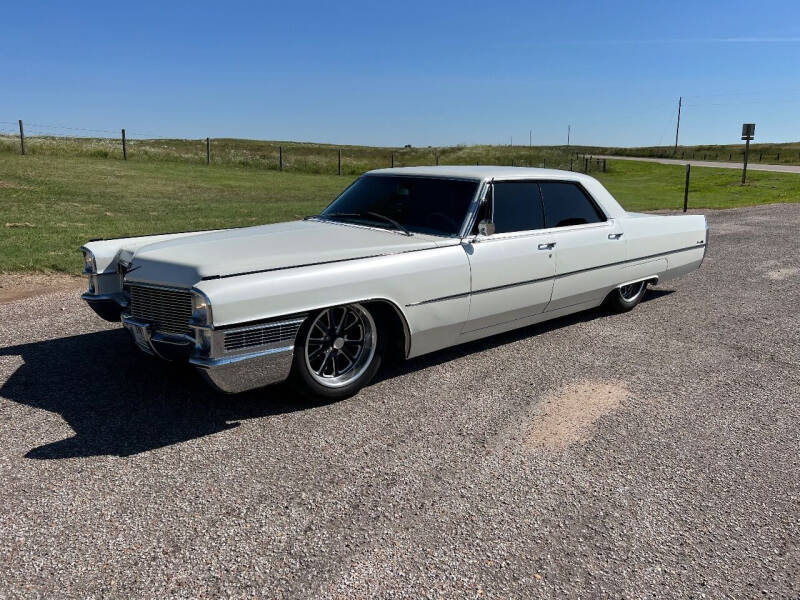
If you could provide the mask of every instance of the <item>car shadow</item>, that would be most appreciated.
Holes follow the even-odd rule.
[[[73,437],[40,446],[29,451],[25,456],[34,459],[52,459],[108,455],[127,456],[216,433],[237,426],[241,420],[310,409],[320,405],[299,397],[288,385],[278,385],[234,396],[219,393],[210,388],[191,367],[161,361],[147,356],[136,349],[125,330],[117,329],[9,347],[0,349],[0,355],[19,355],[25,361],[0,388],[0,396],[22,404],[60,414],[75,432]]]
[[[389,365],[381,371],[375,381],[380,381],[393,378],[411,372],[427,368],[451,361],[473,353],[487,350],[536,335],[570,326],[582,322],[592,321],[598,318],[613,316],[605,307],[598,307],[502,333],[438,351],[405,361],[397,361]],[[641,303],[643,304],[672,294],[676,290],[670,290],[649,288]]]
[[[128,456],[217,433],[237,426],[243,420],[314,409],[327,403],[305,399],[284,383],[237,395],[225,395],[212,390],[190,366],[161,361],[145,355],[136,349],[123,329],[116,329],[1,348],[0,356],[21,356],[23,363],[0,388],[0,396],[21,404],[59,414],[74,431],[74,436],[33,448],[24,455],[31,459],[57,459],[107,455]],[[452,360],[476,351],[486,350],[527,337],[608,314],[599,309],[575,314],[387,366],[380,373],[379,380],[385,380]],[[672,293],[664,290],[650,290],[644,302]]]

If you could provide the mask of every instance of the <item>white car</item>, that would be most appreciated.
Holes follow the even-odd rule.
[[[708,229],[704,215],[664,216],[626,212],[598,181],[587,175],[555,170],[501,167],[441,166],[382,169],[363,174],[320,214],[300,221],[233,229],[93,241],[82,247],[90,289],[82,296],[103,319],[123,322],[142,351],[169,360],[188,360],[220,391],[241,392],[290,378],[306,392],[330,398],[346,397],[368,384],[389,352],[407,358],[602,305],[623,313],[638,304],[649,285],[698,269],[706,254]]]

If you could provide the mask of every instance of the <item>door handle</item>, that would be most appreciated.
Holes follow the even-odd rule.
[[[624,233],[612,233],[608,235],[608,239],[613,240],[617,240],[621,238],[623,234]]]
[[[553,248],[556,244],[556,242],[551,242],[549,243],[543,243],[538,245],[538,249],[541,250],[549,250]]]

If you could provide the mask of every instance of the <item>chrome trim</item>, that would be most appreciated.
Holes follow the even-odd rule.
[[[238,393],[286,380],[290,372],[293,360],[294,346],[290,345],[241,355],[218,358],[212,358],[193,356],[189,359],[189,363],[196,367],[201,374],[218,390],[227,393]]]
[[[344,221],[340,221],[330,218],[324,218],[324,213],[319,216],[313,216],[307,217],[303,220],[348,226],[353,227],[377,231],[386,232],[407,236],[409,236],[401,230],[388,227],[384,228],[372,225],[366,225]],[[448,238],[453,236],[438,236],[434,234],[423,234],[426,235],[432,235],[436,237],[441,237]]]
[[[192,290],[187,287],[164,286],[143,284],[131,282],[126,284],[129,304],[128,309],[129,316],[151,323],[154,331],[170,334],[177,336],[189,334],[191,330],[189,325],[193,315],[193,299]]]
[[[703,243],[704,250],[702,258],[699,266],[701,266],[706,256],[710,232],[707,217],[704,216],[705,226],[705,239]]]
[[[265,348],[286,343],[290,341],[294,342],[300,327],[305,320],[305,315],[304,317],[283,321],[271,322],[252,326],[222,330],[217,332],[217,335],[213,336],[214,340],[219,339],[220,343],[220,348],[212,346],[212,350],[216,350],[211,355],[217,355],[221,353],[228,354],[234,354],[254,348]],[[244,332],[250,332],[263,331],[266,333],[270,330],[278,330],[278,336],[277,340],[229,348],[229,340]]]
[[[404,306],[411,307],[426,304],[454,299],[471,295],[496,291],[508,288],[532,284],[549,280],[554,280],[594,270],[612,267],[641,261],[682,252],[694,250],[706,245],[697,245],[670,251],[663,252],[627,260],[604,264],[537,279],[526,280],[472,291],[409,303]],[[652,279],[657,276],[651,276],[642,279]]]
[[[659,280],[659,275],[651,275],[653,276],[639,278],[619,284],[614,289],[618,289],[625,286],[643,282],[651,282],[656,286]]]
[[[89,292],[86,292],[81,295],[81,299],[88,302],[97,301],[112,301],[117,303],[122,309],[126,308],[128,304],[124,294],[120,293],[116,294],[93,294]]]

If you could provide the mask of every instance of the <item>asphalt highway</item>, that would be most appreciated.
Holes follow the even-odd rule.
[[[235,397],[215,394],[191,370],[157,362],[139,353],[119,326],[102,322],[79,300],[77,289],[62,289],[0,303],[0,597],[143,598],[188,597],[336,598],[386,597],[555,598],[798,598],[800,586],[800,203],[710,212],[711,244],[700,270],[652,289],[646,300],[631,313],[612,316],[599,309],[427,356],[385,369],[379,381],[349,400],[327,404],[302,401],[283,385]]]

